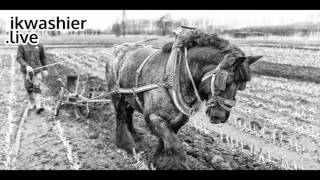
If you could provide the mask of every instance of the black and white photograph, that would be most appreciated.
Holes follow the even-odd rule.
[[[320,10],[118,10],[0,10],[0,170],[189,170],[286,170],[290,171],[305,170],[320,170]]]

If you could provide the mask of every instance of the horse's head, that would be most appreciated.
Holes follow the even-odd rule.
[[[206,34],[199,31],[195,31],[181,39],[181,47],[187,48],[188,63],[194,80],[198,87],[198,90],[201,100],[206,100],[206,114],[209,116],[212,123],[223,123],[228,120],[231,110],[235,105],[236,100],[235,97],[238,90],[244,90],[246,86],[246,82],[251,80],[251,74],[250,65],[258,60],[263,56],[245,56],[245,53],[241,49],[234,45],[230,44],[228,40],[221,38],[216,34]],[[165,52],[170,52],[174,43],[168,43],[161,48]],[[190,81],[189,86],[192,87]]]
[[[206,105],[206,114],[210,117],[210,121],[215,124],[220,123],[225,123],[228,119],[232,108],[235,104],[236,100],[235,97],[238,90],[244,90],[246,86],[246,82],[251,80],[251,74],[250,65],[252,64],[263,56],[244,56],[232,57],[227,54],[223,56],[223,60],[216,66],[207,66],[203,73],[200,84],[199,91],[201,97],[207,100]]]

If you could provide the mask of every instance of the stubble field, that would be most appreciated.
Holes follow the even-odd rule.
[[[320,151],[319,147],[320,125],[319,121],[320,89],[319,84],[320,70],[317,62],[319,58],[319,51],[315,50],[314,46],[303,45],[303,48],[282,47],[277,43],[262,46],[263,42],[258,43],[234,41],[248,55],[263,55],[262,60],[252,66],[254,75],[250,83],[247,83],[247,88],[237,94],[237,105],[232,111],[228,123],[215,125],[209,123],[208,118],[201,112],[194,115],[178,134],[188,155],[192,169],[320,169]],[[71,106],[63,108],[57,119],[52,114],[55,99],[61,85],[57,79],[66,80],[65,75],[71,71],[80,71],[82,86],[101,87],[104,82],[104,65],[111,57],[110,44],[102,43],[80,46],[71,44],[63,44],[47,45],[47,50],[49,63],[68,60],[65,64],[49,68],[49,76],[44,81],[44,89],[43,98],[46,103],[46,112],[40,116],[31,111],[26,117],[24,113],[27,96],[23,86],[23,82],[18,63],[13,59],[16,52],[15,48],[1,48],[1,87],[1,95],[0,164],[0,169],[152,169],[152,157],[157,140],[149,131],[140,113],[134,113],[134,120],[138,126],[144,133],[144,139],[138,143],[140,154],[131,155],[117,148],[114,143],[115,127],[115,117],[112,105],[107,103],[98,104],[90,110],[91,114],[88,118],[80,117],[77,109]],[[99,89],[96,93],[102,93],[107,89]],[[87,77],[91,77],[91,81],[84,82]],[[159,46],[164,42],[154,44]]]

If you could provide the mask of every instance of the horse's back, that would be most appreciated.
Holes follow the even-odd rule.
[[[111,61],[111,62],[107,64],[106,71],[110,77],[109,78],[112,84],[113,87],[116,83],[117,84],[122,88],[129,88],[134,87],[135,81],[135,77],[137,69],[138,69],[143,62],[155,49],[148,47],[122,46],[120,46],[115,48],[113,52],[114,57]]]

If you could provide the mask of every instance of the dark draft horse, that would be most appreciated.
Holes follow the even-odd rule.
[[[228,41],[219,37],[215,34],[206,34],[202,32],[195,31],[183,39],[182,44],[187,50],[187,61],[194,84],[202,101],[206,102],[206,113],[210,118],[210,123],[225,123],[228,119],[232,107],[231,103],[223,103],[228,100],[234,103],[237,90],[243,90],[251,77],[250,65],[251,65],[263,56],[245,56],[243,51]],[[141,133],[135,127],[132,118],[134,110],[142,113],[149,129],[153,134],[159,138],[158,146],[154,155],[153,162],[157,169],[189,169],[188,162],[185,152],[182,145],[177,136],[177,132],[182,126],[188,122],[189,116],[181,112],[175,105],[167,87],[161,86],[154,89],[137,93],[112,93],[112,100],[116,113],[116,145],[130,153],[136,148],[135,142],[141,140]],[[137,70],[147,57],[150,58],[145,63],[139,75],[138,85],[139,87],[166,81],[166,68],[169,57],[172,50],[173,43],[166,43],[159,52],[153,53],[155,49],[150,47],[123,45],[118,45],[113,52],[116,58],[107,63],[106,68],[106,77],[108,82],[109,90],[116,89],[117,87],[130,89],[135,86],[135,75]],[[196,104],[197,99],[193,85],[187,70],[187,65],[182,63],[179,72],[180,93],[185,103],[191,107]],[[212,75],[217,69],[219,67],[220,77],[217,73],[214,83],[212,87]],[[152,52],[153,56],[149,56]]]

